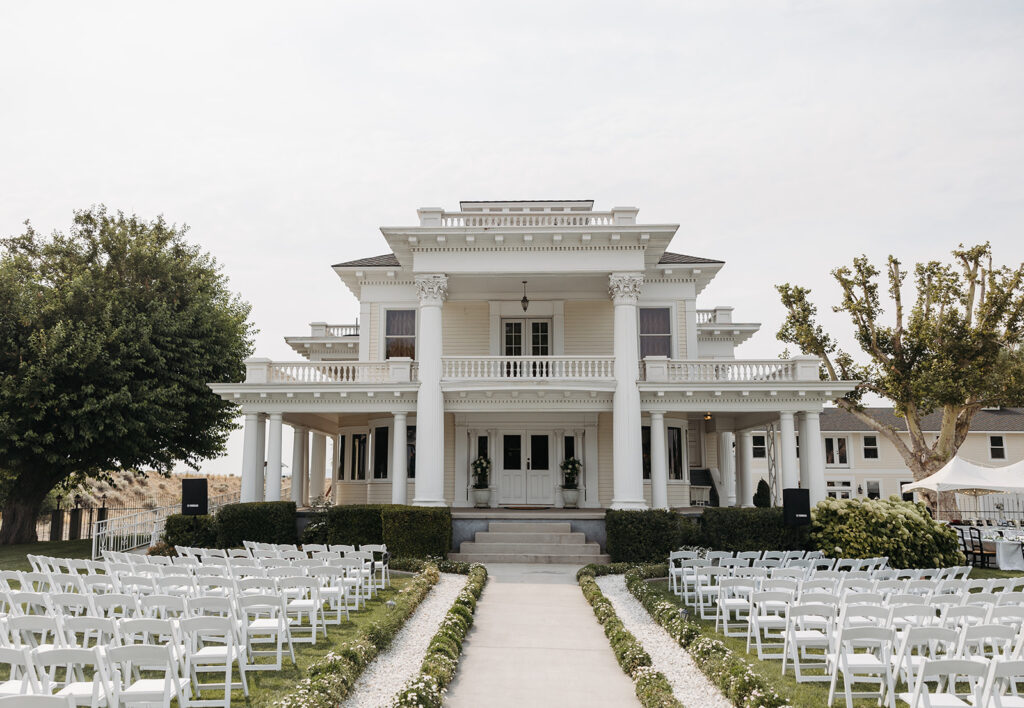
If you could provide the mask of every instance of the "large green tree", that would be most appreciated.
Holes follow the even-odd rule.
[[[76,212],[70,231],[42,237],[27,224],[24,234],[0,241],[0,505],[0,544],[36,541],[35,522],[42,502],[50,490],[120,470],[168,472],[180,461],[196,468],[201,460],[222,454],[236,408],[209,391],[206,382],[242,379],[245,359],[251,352],[254,331],[248,320],[250,307],[230,291],[224,274],[213,258],[185,240],[186,228],[170,225],[161,218],[149,221],[100,208]]]
[[[916,294],[912,302],[904,302],[904,284],[908,273],[897,258],[890,256],[884,270],[884,294],[889,312],[883,307],[882,274],[864,255],[831,272],[842,292],[842,299],[832,310],[849,315],[855,340],[861,351],[857,358],[839,347],[835,338],[820,325],[808,288],[786,284],[776,286],[788,313],[777,338],[823,359],[822,379],[860,381],[855,390],[835,402],[889,441],[899,453],[917,481],[937,471],[956,454],[969,431],[973,417],[983,406],[1020,405],[1024,399],[1024,359],[1020,347],[1024,330],[1024,267],[994,266],[990,245],[954,249],[952,263],[932,261],[917,264],[912,271]],[[888,400],[906,424],[907,434],[873,416],[861,403],[868,393]],[[937,438],[930,439],[922,429],[922,417],[941,411],[941,425]],[[952,499],[942,499],[941,510],[956,509]]]

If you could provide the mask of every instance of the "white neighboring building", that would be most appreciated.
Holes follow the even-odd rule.
[[[820,415],[822,461],[825,466],[826,495],[837,498],[867,497],[882,498],[902,494],[900,485],[913,481],[913,477],[894,445],[851,414],[840,409],[828,407]],[[971,429],[957,455],[982,466],[999,467],[1024,459],[1024,408],[996,408],[980,410],[973,420]],[[980,498],[964,498],[960,494],[959,508],[966,513],[973,510],[993,514],[997,511],[1013,512],[1019,519],[1024,512],[1019,495],[987,495]],[[767,431],[757,431],[754,435],[755,474],[759,478],[767,478]],[[901,431],[906,431],[905,422],[894,414],[891,408],[866,408],[868,413]],[[931,441],[937,439],[942,417],[936,412],[922,419],[922,429]],[[1003,504],[1003,510],[996,509],[995,504]]]
[[[558,201],[462,202],[458,211],[421,207],[415,225],[380,228],[390,252],[380,256],[338,263],[332,267],[360,304],[359,324],[312,323],[309,335],[286,338],[304,361],[248,360],[245,382],[210,384],[215,393],[240,405],[245,417],[243,501],[280,498],[282,426],[294,434],[292,497],[302,506],[329,490],[335,503],[406,503],[463,507],[472,505],[470,462],[482,453],[493,461],[491,507],[562,507],[560,462],[571,454],[584,462],[579,506],[593,508],[687,507],[707,503],[712,479],[726,505],[749,497],[753,490],[752,432],[774,424],[780,432],[775,479],[781,487],[809,487],[813,502],[826,495],[821,451],[802,461],[796,458],[796,433],[819,440],[819,415],[824,404],[852,386],[819,380],[817,358],[736,360],[734,348],[759,329],[759,324],[734,322],[731,308],[698,309],[697,297],[725,263],[667,251],[678,224],[638,224],[636,207],[595,211],[590,200]]]

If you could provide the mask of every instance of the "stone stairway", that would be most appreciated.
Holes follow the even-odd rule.
[[[570,522],[493,522],[488,523],[488,530],[476,532],[474,541],[462,541],[458,553],[449,554],[448,559],[469,562],[494,563],[555,563],[574,564],[609,563],[609,556],[602,554],[598,543],[587,543],[583,532],[572,532]]]

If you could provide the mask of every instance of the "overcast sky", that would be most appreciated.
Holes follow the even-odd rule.
[[[738,352],[746,357],[776,356],[783,348],[774,335],[783,314],[772,285],[789,281],[811,286],[824,311],[838,298],[827,271],[863,252],[880,261],[891,251],[909,262],[940,257],[961,242],[992,241],[998,262],[1018,264],[1024,257],[1024,4],[1015,1],[673,2],[252,2],[6,2],[0,11],[0,235],[17,234],[26,218],[42,231],[67,228],[74,209],[97,204],[190,225],[192,238],[219,258],[236,290],[253,305],[258,355],[292,360],[282,336],[308,332],[309,321],[353,322],[358,306],[328,265],[386,251],[378,226],[415,223],[417,206],[456,208],[460,199],[590,198],[598,209],[637,205],[640,221],[681,224],[670,250],[728,261],[698,306],[733,305],[736,320],[763,322],[763,330]],[[235,472],[240,466],[240,436],[234,436],[230,458],[209,463],[210,472]],[[826,311],[825,323],[847,332],[847,322]]]

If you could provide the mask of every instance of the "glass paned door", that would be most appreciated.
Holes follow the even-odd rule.
[[[520,432],[501,434],[500,439],[501,449],[500,458],[502,462],[499,473],[498,488],[500,504],[526,504],[526,459],[523,448],[523,442],[524,434]]]
[[[550,505],[554,504],[554,474],[551,462],[551,449],[552,435],[545,433],[529,433],[529,457],[527,461],[527,504]]]
[[[503,321],[503,338],[504,356],[511,357],[529,356],[542,357],[551,355],[551,320],[516,319]],[[506,366],[506,376],[510,378],[527,378],[550,376],[550,364],[546,362],[508,362]]]
[[[499,436],[501,448],[500,453],[501,466],[498,475],[499,503],[505,505],[527,504],[532,505],[553,505],[555,479],[552,444],[553,438],[552,434],[517,431],[511,432],[507,431]]]

